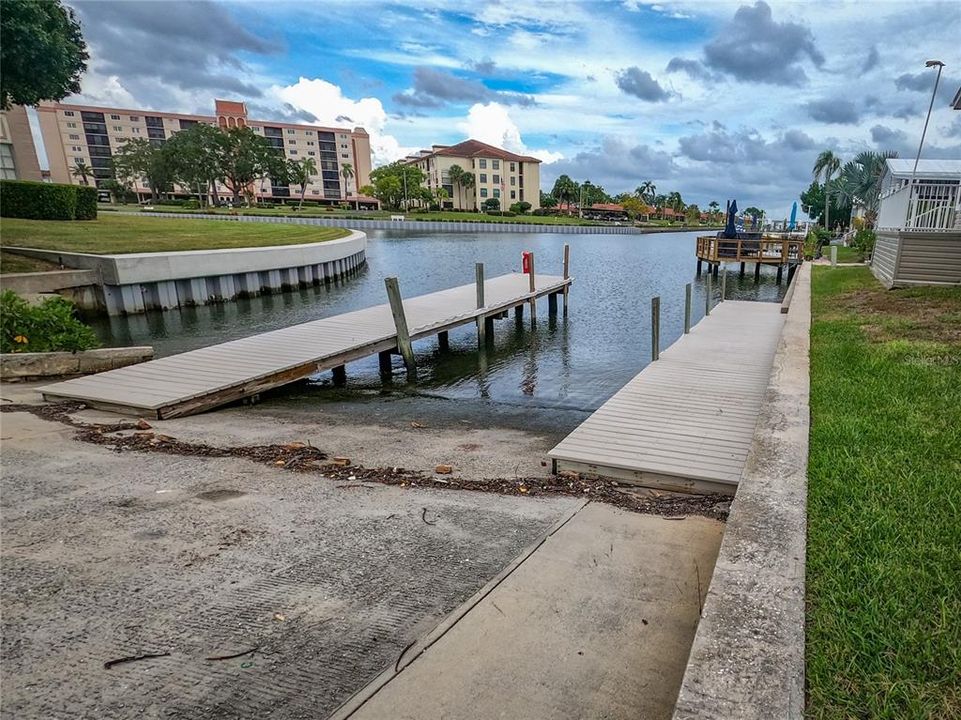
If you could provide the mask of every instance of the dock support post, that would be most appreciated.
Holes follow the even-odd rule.
[[[761,263],[758,261],[755,265],[755,269],[754,276],[755,283],[758,283],[760,278],[761,267]]]
[[[790,284],[798,267],[798,264],[791,264],[788,268],[788,283]]]
[[[333,381],[335,385],[341,386],[345,385],[347,380],[345,365],[340,365],[332,368]]]
[[[708,273],[707,278],[705,296],[705,316],[709,316],[710,314],[713,290],[712,283],[712,277],[711,273]]]
[[[745,273],[745,271],[746,263],[742,261],[740,264],[739,277],[743,277]]]
[[[726,297],[726,283],[727,271],[726,266],[722,272],[721,277],[720,302],[724,301]]]
[[[569,244],[565,243],[563,253],[563,277],[566,281],[570,278],[569,271],[570,249]],[[563,315],[566,319],[568,315],[568,305],[569,285],[565,285],[563,291]]]
[[[702,275],[702,261],[700,258],[697,260],[696,269],[696,276],[699,277]]]
[[[389,302],[395,326],[397,338],[397,347],[403,357],[407,371],[408,378],[413,380],[416,376],[416,366],[410,337],[397,277],[387,277],[385,281]]]
[[[833,245],[830,248],[830,259],[832,268],[837,266],[837,255],[838,253],[837,246]]]
[[[651,301],[651,339],[652,343],[651,352],[652,361],[657,361],[659,357],[659,340],[660,318],[660,296],[654,296]]]
[[[548,311],[550,316],[556,316],[557,312],[557,297],[558,293],[552,293],[548,295]]]
[[[535,293],[536,289],[535,276],[534,253],[530,251],[529,258],[530,268],[529,279],[529,289],[531,294]],[[532,296],[530,300],[530,308],[531,322],[532,328],[536,323],[536,297]]]
[[[522,321],[524,312],[524,307],[522,303],[514,307],[515,320],[519,323]]]
[[[720,263],[715,263],[713,266],[713,276],[716,280],[717,279],[719,272],[720,267]]]
[[[449,336],[448,331],[443,331],[438,333],[437,337],[438,339],[438,347],[439,351],[444,352],[448,352],[450,348],[449,347]]]
[[[780,285],[782,281],[784,265],[782,264],[777,266],[776,283]]]
[[[485,272],[483,263],[475,263],[475,270],[476,292],[476,307],[479,309],[485,307]],[[479,348],[484,349],[486,342],[486,336],[487,322],[485,316],[481,316],[476,319],[478,343]]]
[[[382,351],[378,353],[379,370],[381,377],[390,377],[392,374],[392,352],[388,350],[386,351]]]
[[[691,324],[692,298],[692,283],[687,283],[685,287],[685,299],[684,322],[684,333],[687,334],[690,332]]]

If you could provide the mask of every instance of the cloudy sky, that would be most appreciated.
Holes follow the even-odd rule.
[[[541,158],[544,190],[563,172],[604,186],[612,195],[653,179],[660,193],[678,189],[688,203],[737,198],[741,206],[755,205],[782,216],[808,183],[816,153],[829,147],[848,159],[863,149],[893,149],[910,158],[915,153],[935,77],[923,63],[933,57],[946,62],[923,156],[961,158],[961,114],[947,105],[961,83],[961,11],[957,2],[871,0],[862,2],[648,2],[641,0],[562,2],[518,0],[329,1],[321,3],[67,0],[81,19],[92,57],[79,99],[93,104],[211,114],[214,97],[245,100],[253,116],[341,126],[362,125],[371,133],[376,165],[434,143],[454,143],[468,136]]]

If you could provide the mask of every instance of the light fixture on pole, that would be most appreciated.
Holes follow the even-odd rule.
[[[926,133],[937,91],[942,70],[945,64],[938,60],[928,60],[926,63],[926,68],[937,67],[937,73],[933,91],[922,133],[921,139],[912,174],[912,179],[911,184],[914,185],[918,165]]]

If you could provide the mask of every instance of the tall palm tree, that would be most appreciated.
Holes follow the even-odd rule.
[[[466,171],[462,175],[460,183],[461,187],[463,187],[465,191],[469,191],[475,187],[476,183],[474,174]],[[476,198],[472,208],[476,209]]]
[[[449,178],[455,190],[459,195],[462,188],[465,175],[465,171],[461,166],[454,164],[449,168],[448,173]],[[458,205],[460,205],[459,198],[458,196]]]
[[[812,170],[814,179],[817,180],[823,177],[824,181],[825,207],[825,229],[830,229],[829,216],[830,192],[830,184],[832,175],[838,171],[841,165],[840,160],[831,150],[825,150],[819,154]]]
[[[653,204],[656,191],[656,187],[653,181],[647,180],[642,183],[635,191],[635,195],[641,199]]]
[[[346,202],[347,196],[348,184],[348,180],[354,177],[354,172],[351,163],[344,163],[341,167],[340,173],[344,180],[344,198]]]
[[[310,183],[311,177],[317,173],[316,161],[311,157],[305,157],[298,161],[290,161],[287,170],[289,178],[293,180],[294,184],[299,185],[301,191],[298,209],[302,208],[307,185]]]
[[[891,151],[877,152],[865,151],[860,153],[851,161],[844,164],[836,181],[840,198],[853,205],[858,204],[865,208],[865,219],[872,225],[876,216],[879,199],[881,178],[888,158],[897,157],[897,152]]]
[[[75,177],[81,178],[84,185],[89,185],[87,178],[93,174],[93,169],[80,158],[76,158],[74,166],[70,173]]]

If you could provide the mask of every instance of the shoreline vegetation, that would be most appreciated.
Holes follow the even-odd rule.
[[[808,718],[961,718],[961,522],[961,334],[961,288],[929,287],[885,291],[867,268],[813,268],[811,354],[811,436],[809,474],[807,605],[807,648]]]
[[[253,224],[211,220],[171,219],[160,222],[148,218],[107,213],[91,221],[56,221],[3,218],[0,248],[27,247],[35,249],[98,254],[115,254],[260,247],[322,242],[345,237],[350,233],[348,229],[288,224]],[[12,253],[4,252],[3,259],[7,259]],[[9,272],[4,262],[4,272]]]

